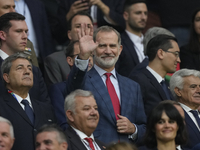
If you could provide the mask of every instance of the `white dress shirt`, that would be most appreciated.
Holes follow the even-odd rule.
[[[153,76],[155,77],[158,82],[159,83],[163,82],[161,81],[166,79],[163,78],[156,72],[151,68],[148,66],[145,68],[150,71]]]
[[[9,58],[9,55],[5,53],[5,52],[0,49],[0,56],[4,61],[8,56]]]

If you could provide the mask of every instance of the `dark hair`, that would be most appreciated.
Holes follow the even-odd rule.
[[[89,17],[92,23],[93,23],[93,19],[92,18],[88,13],[84,11],[81,11],[75,14],[69,19],[68,23],[67,27],[68,25],[68,30],[71,30],[72,26],[72,21],[75,16],[80,15]]]
[[[192,20],[190,30],[189,46],[191,52],[198,54],[200,54],[200,44],[198,35],[195,30],[194,26],[195,18],[196,14],[200,11],[200,8],[199,8],[195,10],[192,16]]]
[[[134,4],[139,3],[145,3],[146,5],[146,0],[126,0],[124,4],[124,6],[123,10],[126,11],[127,11],[128,8]]]
[[[44,125],[37,131],[37,135],[43,132],[56,132],[57,134],[57,139],[56,139],[58,142],[60,144],[64,142],[67,142],[67,140],[66,136],[61,128],[55,124],[52,124],[48,125],[50,124],[46,125],[48,124]]]
[[[10,28],[12,25],[10,22],[12,20],[18,21],[23,20],[21,21],[25,20],[25,17],[22,15],[18,13],[14,12],[9,12],[11,13],[7,13],[1,16],[0,19],[0,30],[6,32],[8,32]]]
[[[153,38],[148,42],[147,46],[146,53],[149,58],[149,61],[152,61],[156,56],[158,50],[161,49],[164,51],[166,51],[171,48],[172,48],[171,40],[176,41],[177,43],[177,39],[175,37],[167,35],[161,34],[159,35],[158,35]]]
[[[77,41],[71,41],[67,47],[65,51],[65,53],[66,57],[70,56],[68,57],[73,57],[74,55],[74,44],[80,41],[75,40]]]
[[[174,104],[168,103],[160,103],[154,108],[149,116],[148,116],[146,129],[145,142],[146,146],[150,148],[156,147],[157,146],[157,142],[156,138],[155,129],[154,131],[156,123],[160,120],[163,112],[165,112],[168,117],[172,120],[176,121],[176,122],[178,126],[179,127],[176,135],[175,140],[176,145],[180,145],[185,144],[187,140],[186,129],[183,118],[181,116],[177,109],[172,105]]]
[[[106,150],[138,150],[136,146],[131,143],[125,142],[120,142],[116,143],[114,143],[110,144],[107,148],[106,146]]]

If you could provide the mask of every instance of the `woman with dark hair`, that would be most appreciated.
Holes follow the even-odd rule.
[[[147,127],[145,139],[146,146],[152,150],[176,150],[176,147],[179,145],[185,144],[187,139],[186,136],[186,132],[185,125],[183,119],[177,109],[170,103],[161,103],[156,107],[155,107],[149,116],[147,122]]]
[[[194,12],[194,13],[192,17],[191,29],[189,43],[186,45],[180,48],[180,60],[181,58],[180,68],[183,69],[181,68],[195,69],[200,71],[200,8]]]

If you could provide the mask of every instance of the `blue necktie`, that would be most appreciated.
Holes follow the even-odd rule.
[[[192,113],[196,120],[198,124],[198,125],[200,129],[200,119],[198,115],[198,112],[195,110],[190,110],[191,114]]]
[[[32,109],[29,105],[29,102],[25,99],[20,102],[25,106],[25,111],[28,117],[34,126],[34,113]]]
[[[160,83],[165,93],[168,100],[172,99],[170,97],[169,90],[164,80],[162,80],[161,83]]]

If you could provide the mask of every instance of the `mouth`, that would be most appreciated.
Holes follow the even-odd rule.
[[[31,80],[31,78],[26,76],[27,77],[23,77],[22,80]]]
[[[23,42],[19,44],[22,44],[20,45],[26,46],[27,43],[26,42]]]

